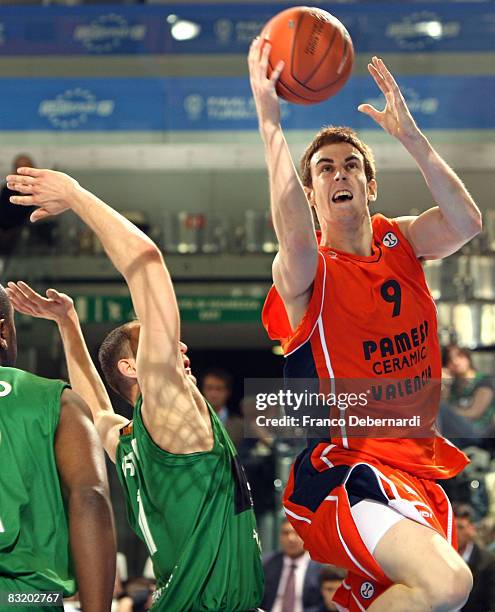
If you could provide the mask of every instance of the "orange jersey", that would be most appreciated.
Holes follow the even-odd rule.
[[[378,214],[372,217],[373,238],[371,256],[359,256],[320,246],[317,271],[308,308],[296,331],[292,329],[282,300],[274,287],[269,292],[263,310],[263,322],[270,337],[281,342],[286,359],[285,374],[288,378],[365,381],[372,390],[367,410],[384,416],[395,407],[412,411],[427,404],[427,411],[434,419],[439,405],[439,385],[431,382],[441,380],[441,360],[437,332],[436,307],[427,286],[422,267],[409,243],[401,232],[396,222]],[[460,472],[468,461],[465,455],[444,438],[434,433],[422,438],[382,437],[354,437],[344,430],[338,439],[331,438],[340,447],[373,457],[386,458],[387,464],[422,478],[449,478]]]

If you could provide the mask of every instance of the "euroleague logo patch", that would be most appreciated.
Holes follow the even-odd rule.
[[[399,242],[399,241],[396,235],[392,232],[387,232],[383,237],[382,241],[385,247],[392,248],[396,246]]]
[[[365,599],[369,599],[373,597],[375,590],[373,585],[369,582],[363,582],[360,588],[360,592],[361,596]]]

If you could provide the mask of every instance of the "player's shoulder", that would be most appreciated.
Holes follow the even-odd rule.
[[[391,253],[401,252],[405,253],[409,259],[410,256],[415,260],[417,259],[410,241],[408,231],[408,227],[411,221],[415,217],[403,217],[389,218],[379,212],[372,217],[372,228],[375,241],[387,248],[384,250]]]
[[[391,230],[398,227],[397,224],[396,219],[388,217],[381,213],[375,213],[371,218],[372,227],[374,232],[382,230]]]
[[[7,381],[12,384],[31,385],[41,388],[68,386],[67,382],[57,379],[50,379],[30,372],[22,369],[11,367],[0,367],[0,380]]]

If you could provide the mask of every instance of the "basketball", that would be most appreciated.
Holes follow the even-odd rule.
[[[343,87],[351,74],[354,58],[353,44],[349,34],[341,22],[328,12],[318,8],[300,6],[287,9],[279,13],[266,23],[260,35],[263,40],[267,40],[272,44],[269,63],[269,76],[279,61],[283,60],[285,64],[277,84],[277,95],[290,102],[307,105],[321,102],[334,95]]]

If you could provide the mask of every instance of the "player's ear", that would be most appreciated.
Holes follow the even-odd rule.
[[[136,379],[137,377],[136,363],[134,358],[122,358],[117,363],[117,367],[119,371],[123,376]]]
[[[310,205],[314,207],[315,206],[314,197],[314,191],[311,187],[303,186],[304,192],[306,196],[307,200]]]
[[[368,191],[368,202],[372,203],[376,201],[377,197],[377,183],[375,179],[370,179],[372,180],[368,181],[367,187]]]

